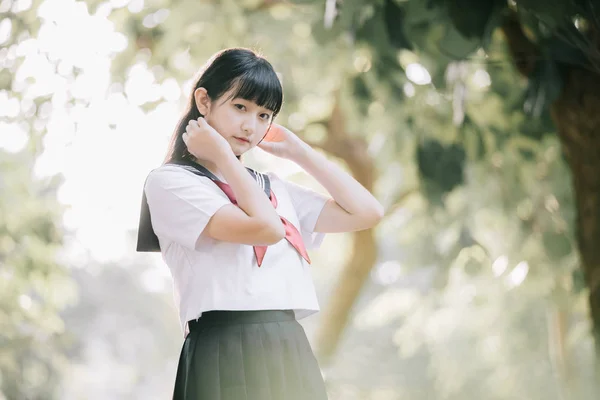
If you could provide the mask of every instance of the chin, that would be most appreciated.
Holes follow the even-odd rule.
[[[231,148],[236,157],[240,157],[241,156],[245,153],[252,149],[255,146],[249,147],[251,146],[236,146]],[[240,147],[244,148],[242,149],[240,149]]]

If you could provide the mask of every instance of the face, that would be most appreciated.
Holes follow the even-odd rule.
[[[196,103],[200,112],[204,115],[206,121],[227,140],[235,154],[239,156],[256,146],[265,135],[271,122],[273,115],[272,111],[259,106],[254,102],[238,98],[229,98],[232,93],[227,93],[215,101],[211,101],[204,88],[200,88],[195,91]]]

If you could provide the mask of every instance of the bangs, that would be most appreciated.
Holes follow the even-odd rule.
[[[271,111],[277,115],[281,109],[283,100],[282,86],[275,72],[269,67],[265,65],[260,65],[247,71],[236,78],[232,85],[234,91],[228,99],[239,98],[256,103],[258,106],[263,107]]]

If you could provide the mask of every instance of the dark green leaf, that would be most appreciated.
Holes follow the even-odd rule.
[[[547,256],[553,261],[558,261],[571,253],[572,249],[571,243],[568,237],[564,234],[554,232],[550,231],[546,231],[542,233],[542,238]]]
[[[386,31],[392,46],[397,49],[412,49],[412,45],[404,31],[404,21],[406,13],[403,7],[400,7],[394,0],[386,0],[385,3],[383,12]]]
[[[446,0],[446,4],[449,16],[458,31],[467,38],[471,38],[482,39],[487,25],[494,11],[497,7],[498,0]]]

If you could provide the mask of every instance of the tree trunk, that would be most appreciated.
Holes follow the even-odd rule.
[[[589,292],[589,304],[597,357],[600,358],[600,74],[577,68],[572,68],[567,75],[562,94],[552,106],[552,117],[556,125],[566,159],[571,169],[577,214],[576,223],[577,240],[581,258],[581,265]]]
[[[571,374],[569,368],[569,363],[567,346],[568,314],[562,307],[555,304],[550,304],[547,309],[548,351],[555,378],[557,393],[557,398],[561,400],[573,398],[570,394]]]
[[[323,314],[321,327],[318,333],[316,349],[319,360],[326,365],[334,354],[343,332],[348,322],[353,306],[357,299],[364,284],[368,279],[370,272],[375,264],[377,251],[375,239],[372,230],[367,230],[354,233],[352,249],[349,262],[344,268],[341,276],[330,297],[328,306]]]
[[[596,357],[600,362],[600,247],[600,182],[600,74],[573,66],[566,74],[562,92],[551,108],[552,118],[556,126],[564,154],[571,171],[577,215],[576,222],[576,237],[581,258],[581,265],[589,292],[589,304],[596,350]],[[516,13],[512,12],[503,20],[502,29],[507,41],[508,48],[518,70],[523,76],[528,77],[533,73],[540,51],[537,47],[525,34]]]
[[[353,233],[353,240],[352,249],[348,263],[344,267],[340,278],[330,296],[329,303],[323,314],[322,322],[317,337],[316,352],[321,362],[327,363],[335,353],[343,332],[346,327],[354,305],[375,264],[377,256],[377,248],[373,230],[371,229]],[[351,141],[351,145],[341,146],[346,149],[342,158],[346,161],[355,179],[363,185],[369,192],[373,192],[375,177],[374,167],[372,161],[368,155],[366,143],[356,139]]]
[[[329,298],[329,303],[323,312],[320,326],[317,333],[316,352],[318,357],[322,363],[327,363],[334,354],[350,316],[353,307],[376,261],[377,249],[373,230],[365,230],[353,233],[353,240],[352,249],[348,263],[343,267],[341,275]],[[345,128],[345,119],[340,104],[339,92],[337,93],[334,107],[327,123],[328,135],[324,144],[312,144],[313,147],[317,147],[342,160],[346,163],[353,177],[372,194],[376,177],[376,169],[367,149],[368,145],[363,139],[351,136]]]

